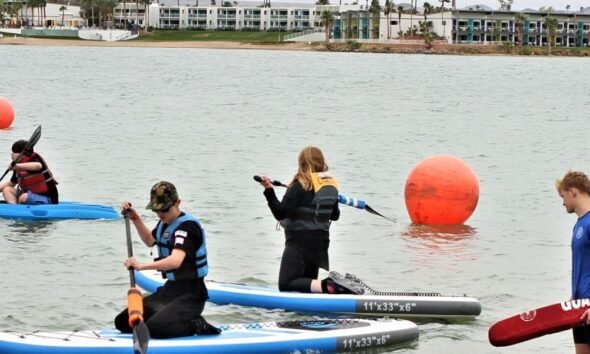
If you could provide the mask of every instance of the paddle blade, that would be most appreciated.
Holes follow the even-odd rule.
[[[142,321],[138,323],[133,328],[133,345],[135,354],[144,354],[147,352],[150,336],[148,326]]]
[[[38,142],[41,136],[41,125],[39,125],[35,130],[30,138],[27,143],[23,151],[19,155],[12,163],[12,167],[13,166],[22,158],[24,152],[32,150],[37,142]],[[4,173],[0,178],[0,182],[7,175],[10,170],[11,169],[6,169]]]
[[[24,151],[32,150],[36,144],[39,140],[41,136],[41,125],[39,125],[35,130],[32,135],[27,144],[25,147]]]

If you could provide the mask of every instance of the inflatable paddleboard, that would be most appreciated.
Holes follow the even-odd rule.
[[[305,353],[328,352],[348,352],[380,347],[384,347],[413,341],[418,338],[418,327],[412,322],[403,320],[381,321],[359,320],[313,320],[301,321],[254,323],[225,325],[217,326],[223,331],[218,335],[203,335],[162,340],[150,339],[147,354],[197,353],[202,354],[241,353]],[[61,332],[36,332],[30,333],[0,332],[0,353],[7,354],[127,354],[134,352],[132,334],[122,334],[116,330]]]
[[[207,287],[209,291],[209,301],[219,305],[233,304],[273,309],[279,308],[293,311],[320,314],[342,314],[352,316],[367,317],[371,316],[380,317],[446,319],[473,319],[481,313],[481,303],[476,299],[464,296],[446,296],[436,293],[394,292],[387,293],[375,291],[357,279],[359,285],[368,290],[363,295],[281,292],[272,288],[239,284],[207,281]],[[158,271],[136,271],[136,284],[149,292],[154,292],[165,283]]]
[[[545,335],[562,331],[576,327],[582,324],[580,317],[586,310],[590,308],[590,299],[581,299],[579,300],[572,300],[543,307],[524,312],[518,315],[513,316],[500,321],[491,326],[488,333],[490,343],[495,346],[507,346],[519,343]]]
[[[54,220],[77,219],[117,219],[121,215],[113,207],[99,204],[88,204],[69,201],[65,201],[58,204],[42,204],[36,205],[14,204],[0,203],[0,218],[31,220]]]

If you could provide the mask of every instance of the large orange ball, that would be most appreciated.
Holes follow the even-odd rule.
[[[2,97],[0,97],[0,129],[5,129],[9,127],[10,127],[14,120],[14,110],[11,103],[6,98]]]
[[[463,224],[473,213],[477,205],[479,197],[479,184],[475,173],[463,160],[447,155],[436,155],[423,160],[412,170],[407,179],[405,187],[405,204],[412,222],[416,224]]]

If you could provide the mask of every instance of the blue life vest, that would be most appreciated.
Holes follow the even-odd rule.
[[[173,250],[175,242],[174,233],[180,224],[186,221],[192,221],[196,223],[202,234],[203,242],[201,246],[196,250],[195,255],[196,260],[195,265],[196,271],[189,274],[182,274],[182,279],[191,278],[204,278],[208,273],[208,269],[206,245],[206,234],[204,229],[197,218],[189,214],[178,217],[164,229],[162,221],[158,223],[156,231],[156,239],[160,258],[164,258],[170,256]],[[179,278],[178,269],[171,271],[162,271],[163,277],[172,280]]]

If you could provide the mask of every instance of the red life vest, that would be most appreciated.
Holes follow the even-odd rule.
[[[25,192],[29,191],[38,194],[46,193],[48,189],[47,181],[55,180],[49,168],[37,171],[27,171],[21,168],[14,168],[18,178],[18,186]],[[41,156],[35,153],[30,156],[24,155],[18,163],[23,163],[30,162],[35,156],[41,162],[43,167],[46,167],[47,165]]]

